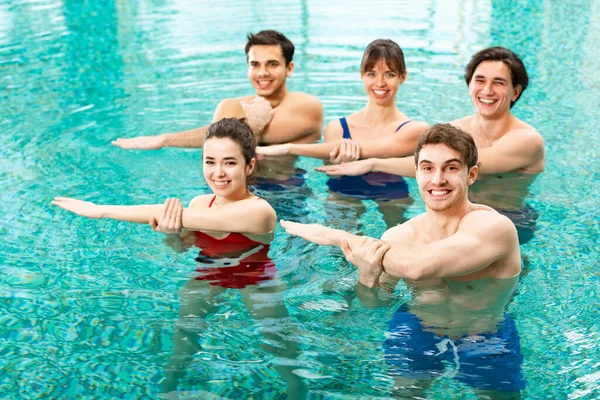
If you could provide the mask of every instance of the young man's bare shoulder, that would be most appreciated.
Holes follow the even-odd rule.
[[[470,131],[470,126],[474,118],[474,115],[470,115],[450,122],[451,125],[468,132]]]
[[[459,225],[458,231],[475,230],[485,232],[487,237],[491,237],[497,235],[503,236],[508,232],[516,231],[514,224],[509,218],[501,214],[492,208],[488,206],[480,204],[472,204],[472,210],[463,217]]]
[[[303,92],[291,92],[286,95],[286,103],[295,108],[297,107],[308,112],[322,112],[322,104],[320,100],[316,97]]]
[[[381,239],[387,241],[391,241],[412,242],[416,236],[417,228],[419,224],[420,216],[418,216],[402,224],[389,229],[382,235]]]
[[[528,141],[528,144],[532,144],[539,143],[543,144],[543,138],[541,134],[532,126],[514,117],[514,121],[511,125],[510,129],[508,133],[512,135],[515,135],[524,140]]]

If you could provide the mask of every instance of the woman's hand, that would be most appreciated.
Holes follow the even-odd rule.
[[[360,148],[359,144],[351,139],[342,139],[339,145],[334,148],[331,152],[329,156],[330,163],[337,164],[358,160],[360,157]]]
[[[81,216],[89,218],[98,219],[103,218],[101,206],[97,205],[93,203],[66,197],[57,197],[50,203],[52,204]]]
[[[175,198],[168,198],[164,203],[162,212],[158,219],[156,217],[152,217],[149,223],[153,230],[167,234],[179,234],[183,228],[182,223],[183,208],[179,199]]]
[[[315,170],[325,173],[330,176],[337,176],[341,175],[354,176],[363,175],[371,171],[373,167],[373,159],[367,159],[334,165],[316,167]]]

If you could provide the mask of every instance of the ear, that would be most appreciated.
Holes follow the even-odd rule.
[[[254,158],[252,158],[246,168],[246,175],[249,176],[251,175],[255,167],[256,163],[256,159]]]
[[[286,77],[290,77],[292,75],[295,65],[293,61],[289,61],[291,62],[286,66]]]
[[[511,99],[512,103],[513,102],[518,98],[522,91],[522,87],[521,85],[517,85],[513,90],[513,95]]]
[[[405,82],[407,75],[408,71],[406,69],[404,73],[404,74],[400,76],[400,84],[403,84]]]
[[[471,167],[469,171],[468,182],[469,187],[471,185],[475,182],[478,175],[478,171],[479,167],[476,165],[472,167]]]

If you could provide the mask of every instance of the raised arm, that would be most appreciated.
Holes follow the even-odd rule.
[[[383,259],[383,269],[392,276],[417,280],[458,277],[475,274],[499,260],[503,260],[505,268],[492,272],[494,278],[508,278],[520,273],[520,257],[517,234],[514,225],[505,217],[491,211],[481,211],[471,212],[463,218],[456,233],[444,239],[425,245],[413,245],[397,242],[388,242],[391,246],[390,250],[386,253]]]
[[[261,234],[270,232],[274,229],[276,222],[276,215],[274,211],[266,201],[259,199],[248,199],[238,201],[227,206],[202,209],[184,208],[182,215],[183,227],[188,229]],[[57,206],[81,216],[97,219],[105,218],[137,223],[150,223],[161,218],[163,211],[163,204],[130,206],[110,205],[97,205],[93,203],[69,198],[58,197],[51,203]]]
[[[521,129],[512,131],[505,136],[492,146],[478,150],[479,157],[478,158],[479,172],[482,174],[498,174],[516,171],[528,173],[541,173],[544,169],[544,144],[542,136],[536,131],[532,129]]]

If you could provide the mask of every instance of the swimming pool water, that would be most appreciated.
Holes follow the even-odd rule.
[[[600,37],[600,4],[593,2],[505,1],[343,2],[200,2],[183,0],[106,2],[0,0],[0,183],[0,395],[4,398],[154,398],[160,393],[165,366],[173,354],[173,336],[178,325],[179,289],[187,283],[196,265],[194,251],[174,254],[149,227],[110,221],[83,220],[49,205],[54,195],[67,195],[104,203],[156,203],[175,195],[186,201],[209,190],[202,179],[199,150],[166,149],[154,152],[129,152],[110,146],[113,138],[184,130],[207,123],[220,99],[252,93],[245,76],[244,35],[264,29],[279,29],[296,44],[296,70],[288,86],[319,96],[325,107],[326,121],[351,113],[366,102],[357,67],[364,48],[373,38],[392,38],[404,48],[409,75],[398,96],[398,105],[407,115],[433,123],[452,120],[472,112],[461,70],[474,52],[489,45],[505,45],[521,55],[530,73],[530,86],[514,108],[515,114],[537,128],[546,139],[547,169],[534,183],[528,203],[540,214],[534,239],[521,248],[526,267],[508,314],[515,320],[521,340],[526,398],[596,398],[600,396],[599,251],[600,146],[596,134],[600,95],[598,41]],[[311,398],[390,397],[392,382],[381,348],[391,313],[410,296],[400,287],[387,307],[366,308],[352,297],[356,273],[337,250],[312,246],[277,229],[270,255],[278,267],[286,315],[264,320],[252,319],[236,290],[219,295],[217,312],[197,324],[204,350],[193,355],[178,389],[188,398],[280,398],[286,395],[286,380],[305,388]],[[321,162],[301,158],[296,165],[308,171],[305,188],[269,194],[284,218],[318,223],[332,220],[325,177],[311,170]],[[347,216],[346,225],[375,237],[382,234],[386,226],[374,203],[367,201],[359,224]],[[448,378],[439,378],[427,393],[432,398],[475,398],[472,390]],[[408,181],[415,200],[405,215],[410,218],[424,210],[413,181]]]

